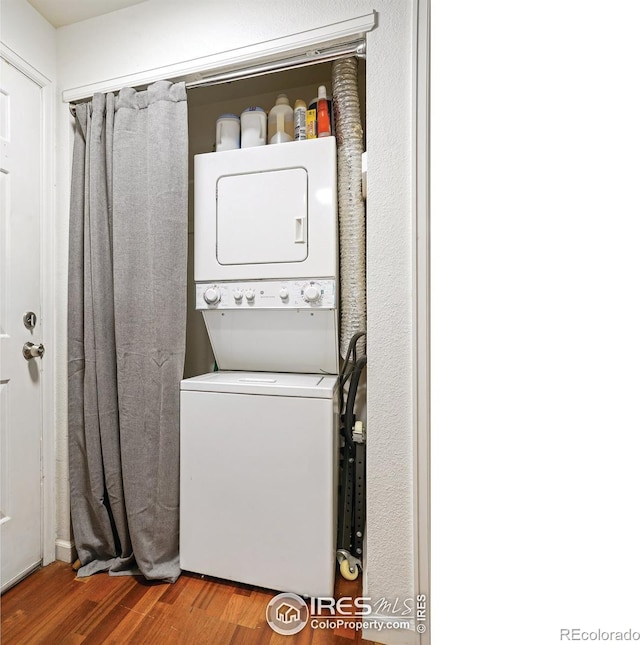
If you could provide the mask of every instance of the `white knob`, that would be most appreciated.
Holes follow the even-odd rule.
[[[288,299],[289,295],[288,289],[284,287],[282,288],[281,288],[279,293],[280,297],[283,301]]]
[[[243,294],[241,290],[239,289],[235,289],[233,293],[233,295],[234,299],[238,302],[242,300],[243,296]]]
[[[255,298],[255,294],[253,290],[254,289],[247,289],[245,293],[246,300],[249,302],[253,302]]]
[[[321,293],[318,287],[314,284],[310,284],[305,287],[303,291],[303,296],[304,300],[311,303],[315,303],[320,299]]]
[[[205,290],[203,296],[205,301],[209,304],[217,304],[220,300],[220,290],[216,287],[210,287]]]

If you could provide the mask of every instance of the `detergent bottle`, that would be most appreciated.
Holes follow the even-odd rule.
[[[268,121],[268,143],[282,143],[294,140],[294,131],[293,108],[289,105],[289,100],[286,94],[280,94],[277,98],[275,105],[269,112]]]

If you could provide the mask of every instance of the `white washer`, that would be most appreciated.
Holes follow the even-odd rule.
[[[180,563],[182,569],[229,580],[309,596],[333,596],[337,510],[338,438],[337,378],[333,376],[302,374],[217,372],[181,381],[181,422]]]
[[[336,144],[334,136],[321,139],[196,155],[194,159],[194,272],[196,284],[196,308],[202,311],[218,366],[222,370],[272,371],[338,374],[338,251],[336,163]]]

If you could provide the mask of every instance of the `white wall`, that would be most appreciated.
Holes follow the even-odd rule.
[[[640,7],[635,0],[543,0],[534,4],[502,0],[432,0],[432,205],[432,540],[433,644],[537,645],[561,642],[561,628],[578,628],[586,632],[640,630],[640,312],[640,85],[638,81]]]
[[[2,42],[42,74],[52,81],[56,79],[56,30],[25,0],[1,0],[0,5],[0,26]]]
[[[368,191],[368,359],[368,472],[369,515],[368,520],[368,591],[373,597],[404,598],[414,596],[413,449],[413,376],[411,251],[412,247],[410,121],[412,3],[401,0],[390,0],[381,7],[370,0],[316,1],[302,4],[288,0],[229,2],[152,0],[124,10],[58,30],[58,82],[61,90],[232,49],[318,27],[379,10],[379,23],[368,39],[367,70],[376,70],[367,77]],[[59,240],[59,266],[65,267],[69,172],[69,164],[60,163]],[[59,157],[62,161],[70,159],[68,116],[62,113],[59,125]],[[65,375],[61,370],[59,388],[61,403],[66,396]],[[65,434],[66,420],[62,414],[59,419],[60,433]],[[64,346],[64,325],[59,320],[60,345]],[[60,281],[59,292],[64,295],[67,287]],[[389,137],[390,129],[404,134]]]

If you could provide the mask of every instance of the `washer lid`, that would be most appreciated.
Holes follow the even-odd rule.
[[[338,381],[337,376],[331,375],[255,372],[246,372],[220,371],[186,379],[181,381],[181,391],[221,392],[228,393],[302,397],[313,398],[332,398]]]

